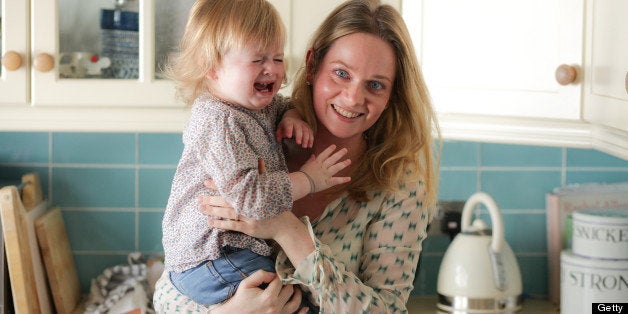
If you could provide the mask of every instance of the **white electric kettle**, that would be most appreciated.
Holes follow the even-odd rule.
[[[518,264],[511,249],[504,239],[504,230],[502,217],[499,209],[492,197],[485,193],[480,192],[471,196],[466,202],[462,212],[461,223],[461,231],[454,239],[447,250],[440,266],[437,288],[439,310],[451,313],[511,313],[521,310],[522,290],[521,276]],[[493,227],[492,231],[483,220],[477,219],[471,225],[471,220],[474,208],[481,202],[489,211]]]

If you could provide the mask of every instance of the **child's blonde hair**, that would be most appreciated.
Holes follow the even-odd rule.
[[[232,49],[236,50],[241,49],[248,45],[256,45],[261,50],[279,45],[283,47],[285,43],[286,31],[279,14],[272,4],[264,0],[197,0],[191,9],[186,27],[179,46],[179,53],[172,58],[164,71],[166,77],[175,81],[177,88],[177,96],[190,106],[200,94],[206,91],[205,79],[207,74],[221,63],[223,56]]]

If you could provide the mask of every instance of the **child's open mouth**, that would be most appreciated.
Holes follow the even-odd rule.
[[[272,83],[255,83],[254,86],[255,89],[260,92],[265,93],[273,91],[274,83],[270,82]]]

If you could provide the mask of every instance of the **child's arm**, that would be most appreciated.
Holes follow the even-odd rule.
[[[339,162],[340,159],[346,155],[348,149],[344,148],[335,152],[336,146],[331,145],[317,156],[312,155],[308,161],[298,171],[290,173],[289,177],[292,184],[292,199],[297,200],[309,194],[324,190],[338,184],[346,183],[350,181],[350,177],[334,177],[335,174],[350,165],[350,158]]]
[[[314,140],[313,132],[309,125],[304,121],[303,121],[298,113],[295,109],[289,109],[284,113],[280,122],[277,127],[276,136],[277,141],[280,142],[285,138],[294,138],[295,142],[305,148],[311,148]]]

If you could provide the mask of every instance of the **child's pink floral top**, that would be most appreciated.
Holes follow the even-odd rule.
[[[183,134],[184,149],[173,180],[171,192],[162,222],[166,270],[180,272],[219,257],[219,249],[227,245],[240,248],[247,248],[258,254],[267,256],[271,255],[271,244],[264,240],[251,237],[242,233],[213,229],[207,225],[207,218],[199,210],[198,195],[211,193],[204,185],[205,180],[213,180],[221,196],[234,207],[241,216],[257,219],[269,218],[292,208],[292,189],[281,144],[275,140],[276,125],[291,105],[281,96],[276,96],[270,105],[260,110],[251,110],[221,101],[206,93],[198,98],[192,107],[190,120]],[[264,160],[266,172],[260,175],[258,168],[260,158]]]

